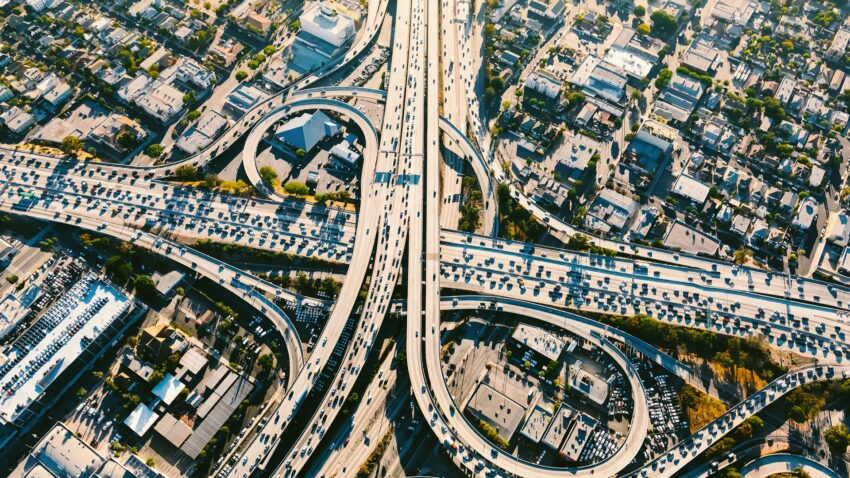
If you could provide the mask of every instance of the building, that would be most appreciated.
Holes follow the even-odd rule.
[[[796,215],[792,221],[792,226],[802,231],[808,230],[816,217],[817,217],[819,204],[817,200],[811,197],[806,197],[801,201]]]
[[[561,338],[543,329],[524,324],[519,324],[512,334],[508,343],[514,359],[521,363],[529,362],[533,368],[542,368],[554,361],[558,361],[562,353],[567,346],[567,342]]]
[[[48,8],[52,7],[55,0],[26,0],[26,5],[28,6],[37,12],[40,12]]]
[[[537,183],[537,185],[532,192],[532,196],[534,200],[542,204],[556,208],[560,208],[564,206],[568,197],[569,189],[559,182],[550,177],[545,177]]]
[[[535,71],[526,78],[523,87],[523,107],[530,111],[537,113],[541,113],[550,115],[555,113],[560,105],[559,98],[564,85],[559,79],[545,71]]]
[[[177,287],[183,282],[185,275],[181,272],[175,270],[167,273],[166,274],[154,273],[151,277],[155,284],[156,290],[159,296],[165,299],[171,298],[175,293]]]
[[[699,205],[703,205],[708,196],[711,188],[706,184],[698,180],[687,174],[682,173],[677,179],[671,189],[671,192],[680,196],[688,199]]]
[[[167,83],[156,80],[150,84],[139,94],[134,99],[135,104],[147,114],[165,124],[169,123],[176,119],[184,105],[183,100],[184,93]]]
[[[467,403],[465,410],[477,419],[483,421],[493,427],[502,439],[509,442],[517,429],[525,414],[526,408],[503,394],[486,383],[480,382]]]
[[[162,474],[157,472],[142,461],[137,455],[129,454],[122,464],[114,458],[103,455],[93,448],[61,422],[57,422],[28,453],[12,472],[11,476],[19,478],[64,478],[68,477],[91,478],[167,478]]]
[[[140,74],[119,88],[117,93],[119,97],[124,103],[129,104],[133,102],[148,86],[152,81],[146,74]]]
[[[196,123],[186,130],[176,143],[176,147],[187,154],[194,154],[202,150],[212,143],[217,135],[228,127],[228,121],[226,117],[211,109],[207,109],[201,116]]]
[[[681,124],[687,122],[691,114],[696,108],[700,100],[704,93],[705,89],[702,83],[690,77],[675,73],[670,82],[658,98],[654,111],[656,115],[670,122],[675,122]]]
[[[120,334],[130,321],[129,313],[133,304],[117,290],[92,275],[86,275],[73,285],[63,296],[40,315],[33,324],[9,346],[4,351],[0,367],[0,426],[22,427],[36,423],[38,418],[51,406],[53,401],[72,385],[91,361]]]
[[[669,248],[682,251],[686,253],[693,254],[711,256],[715,256],[719,250],[720,246],[720,240],[686,224],[676,220],[667,230],[663,240],[664,245]]]
[[[144,437],[160,416],[144,403],[139,403],[135,408],[125,419],[123,423],[129,430],[139,437]]]
[[[254,388],[254,384],[250,378],[233,371],[227,365],[217,364],[205,372],[203,377],[186,399],[187,403],[195,409],[191,425],[182,421],[180,416],[165,414],[155,430],[175,447],[194,460],[210,440],[227,421],[233,413]]]
[[[682,59],[682,63],[692,71],[704,74],[714,74],[719,64],[722,60],[719,51],[702,38],[699,38],[692,42],[686,51]]]
[[[582,134],[576,134],[578,135],[568,136],[564,142],[564,146],[558,150],[555,154],[558,159],[554,169],[561,181],[568,182],[574,182],[581,179],[598,148],[598,143],[589,137]]]
[[[336,135],[340,130],[340,126],[324,113],[320,111],[316,111],[312,113],[304,113],[296,117],[289,120],[276,130],[274,135],[275,140],[296,149],[300,149],[309,152],[321,141],[327,137]]]
[[[139,124],[135,121],[121,114],[113,113],[107,116],[93,129],[87,134],[79,137],[82,140],[89,139],[96,143],[106,146],[115,151],[120,152],[125,152],[128,148],[121,144],[121,138],[126,135],[132,137],[134,144],[140,144],[147,136],[147,131]]]
[[[607,401],[609,389],[607,382],[594,374],[591,373],[581,367],[581,361],[577,361],[570,366],[569,381],[570,388],[580,393],[588,398],[594,403],[601,406]]]
[[[246,83],[241,83],[233,89],[228,96],[222,110],[236,120],[240,119],[246,113],[257,104],[268,98],[269,94],[257,87]]]
[[[180,81],[186,84],[191,85],[202,90],[206,90],[213,86],[216,81],[216,77],[215,73],[205,68],[192,59],[185,58],[181,61],[177,67],[175,73],[175,78]]]
[[[592,434],[598,425],[598,421],[586,414],[573,409],[571,415],[573,419],[567,435],[562,447],[559,451],[560,455],[569,461],[577,461],[585,447],[590,440]]]
[[[270,19],[255,12],[251,12],[244,17],[243,23],[248,30],[263,35],[268,34],[271,28],[272,23]]]
[[[618,69],[592,55],[588,55],[582,63],[577,69],[571,80],[571,82],[582,88],[585,93],[615,104],[621,104],[625,99],[625,89],[628,82],[627,76],[618,71]]]
[[[218,42],[208,48],[207,55],[211,62],[223,68],[229,68],[233,63],[244,48],[242,44],[231,38],[224,40],[222,36]]]
[[[349,134],[342,142],[333,146],[330,152],[332,157],[340,161],[348,167],[355,167],[359,162],[362,156],[359,152],[354,149],[356,138],[353,134]]]
[[[850,47],[850,26],[842,26],[835,35],[829,48],[826,53],[825,58],[830,61],[838,63],[842,61],[845,55],[847,55]]]
[[[621,194],[611,189],[605,188],[598,194],[589,207],[585,222],[588,227],[604,232],[619,231],[624,229],[633,215],[637,212],[639,205],[636,201]]]
[[[672,157],[673,147],[670,142],[655,135],[642,128],[635,136],[626,148],[626,152],[634,156],[636,160],[634,164],[629,165],[638,168],[647,173],[655,173],[661,162],[666,160]]]
[[[35,118],[29,113],[16,106],[13,106],[1,114],[0,115],[0,125],[5,126],[8,130],[17,135],[23,134],[31,127],[35,124]]]
[[[157,397],[160,401],[166,405],[170,405],[180,394],[184,388],[184,384],[177,378],[170,373],[166,373],[162,380],[152,389],[152,394]]]
[[[525,437],[529,440],[535,443],[539,443],[548,429],[553,417],[552,413],[538,405],[535,405],[524,424],[520,432]]]
[[[317,2],[300,16],[301,29],[297,35],[296,42],[303,44],[326,58],[330,58],[340,51],[353,37],[355,33],[355,25],[353,19],[324,4]]]
[[[144,328],[141,333],[137,348],[144,357],[151,357],[155,360],[162,360],[169,356],[177,353],[184,349],[186,344],[179,332],[175,329],[162,322]]]

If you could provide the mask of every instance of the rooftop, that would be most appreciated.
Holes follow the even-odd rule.
[[[565,342],[559,337],[540,328],[523,324],[519,324],[515,329],[511,338],[550,360],[553,361],[558,359],[566,346]]]
[[[91,276],[86,276],[79,281],[38,319],[28,330],[17,339],[6,354],[9,359],[0,369],[0,387],[4,392],[0,402],[0,421],[12,421],[45,391],[51,383],[73,364],[94,338],[98,336],[129,307],[129,301],[115,289]]]

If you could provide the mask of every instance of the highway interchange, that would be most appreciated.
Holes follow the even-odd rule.
[[[558,308],[606,314],[644,313],[673,323],[741,336],[766,335],[773,345],[819,358],[821,365],[788,372],[640,470],[634,476],[671,476],[739,423],[805,382],[847,377],[850,369],[842,363],[849,350],[846,335],[850,289],[693,256],[593,237],[594,244],[619,253],[619,257],[600,256],[497,239],[498,217],[495,184],[507,178],[500,165],[474,146],[486,137],[476,116],[470,52],[462,46],[471,33],[463,26],[468,2],[399,0],[395,4],[393,45],[386,92],[346,87],[308,87],[354,59],[369,45],[388,11],[386,2],[370,2],[370,14],[352,49],[328,66],[254,108],[205,150],[179,163],[141,167],[77,161],[5,148],[0,150],[0,210],[64,224],[134,242],[210,278],[267,316],[279,330],[287,346],[287,384],[269,403],[263,419],[235,450],[240,456],[223,477],[301,475],[351,391],[391,307],[392,293],[406,270],[406,336],[399,346],[406,348],[412,396],[427,423],[457,465],[474,475],[541,476],[617,476],[640,451],[648,426],[643,387],[628,359],[608,339],[632,339]],[[490,309],[528,316],[587,338],[607,351],[628,379],[636,408],[626,442],[610,459],[577,469],[550,468],[520,460],[493,446],[466,420],[448,390],[440,365],[440,311]],[[331,110],[358,124],[365,141],[359,213],[279,196],[261,184],[253,156],[265,130],[288,114],[311,109]],[[301,297],[188,247],[200,238],[349,264],[345,280],[335,303]],[[235,198],[165,181],[181,163],[202,167],[247,134],[243,158],[250,181],[267,199]],[[441,184],[441,174],[456,186],[457,178],[439,167],[443,138],[450,140],[454,155],[468,160],[483,189],[483,236],[442,229],[441,222],[457,223],[457,214],[444,214],[441,208],[457,190]],[[280,297],[299,307],[327,308],[331,316],[308,357],[290,319],[272,300]],[[547,213],[513,185],[510,193],[553,229],[569,236],[581,232]],[[384,388],[371,384],[363,414],[358,411],[351,429],[363,429],[387,397]],[[378,128],[361,112],[342,100],[364,96],[384,104],[383,124]],[[320,403],[300,432],[286,428],[309,395]],[[320,373],[331,365],[337,367],[325,395],[312,396]],[[352,336],[342,344],[341,362],[331,364],[333,352],[350,320],[356,323]],[[655,350],[654,358],[675,373],[679,364]],[[298,435],[289,450],[276,450],[284,433]],[[354,310],[368,272],[368,290],[358,316]],[[473,142],[463,134],[469,120],[479,135]],[[443,288],[470,294],[440,297]],[[398,380],[388,369],[380,380]],[[439,105],[440,92],[453,100]],[[326,461],[335,455],[331,446]]]

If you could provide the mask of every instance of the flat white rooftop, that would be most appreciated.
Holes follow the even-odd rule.
[[[115,289],[90,275],[82,278],[38,319],[12,346],[12,350],[7,355],[8,361],[0,370],[0,422],[12,421],[35,400],[40,396],[50,383],[62,374],[86,348],[92,339],[98,336],[129,307],[129,300]]]

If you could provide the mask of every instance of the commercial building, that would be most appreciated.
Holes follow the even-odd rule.
[[[535,405],[524,424],[520,432],[525,437],[529,440],[535,443],[539,443],[548,429],[553,417],[552,413],[538,405]]]
[[[623,230],[632,216],[637,212],[639,205],[636,201],[617,192],[611,189],[605,188],[598,194],[589,207],[585,222],[588,227],[605,232]]]
[[[127,324],[131,302],[114,288],[100,281],[91,274],[82,278],[45,312],[8,348],[0,359],[0,389],[2,393],[0,400],[0,424],[15,427],[34,422],[62,392],[72,385],[86,365],[122,331]]]
[[[464,409],[474,417],[487,423],[496,429],[500,437],[509,442],[517,429],[525,414],[526,408],[506,396],[486,383],[478,383],[474,393]]]
[[[114,457],[104,456],[80,438],[63,423],[58,422],[29,452],[11,473],[12,478],[63,478],[68,477],[91,478],[99,477],[144,478],[167,478],[164,474],[158,472],[146,464],[136,454],[129,454],[121,463]]]
[[[211,109],[203,113],[196,123],[186,130],[176,143],[176,147],[187,154],[194,154],[202,150],[214,141],[215,137],[225,129],[228,125],[228,121],[226,117]]]
[[[319,54],[328,58],[334,56],[355,35],[355,25],[353,19],[324,4],[317,2],[300,16],[301,29],[297,35],[296,42],[305,45]]]
[[[655,114],[660,117],[665,119],[669,122],[685,123],[689,119],[691,114],[696,108],[703,94],[705,89],[702,83],[692,78],[677,73],[673,75],[669,84],[660,95],[655,107]]]
[[[172,122],[178,115],[183,108],[183,93],[171,85],[157,80],[154,80],[139,94],[134,99],[135,104],[146,113],[164,124]]]
[[[173,296],[177,288],[183,281],[185,277],[184,273],[174,270],[176,271],[171,271],[165,274],[155,273],[151,276],[152,280],[154,281],[156,290],[159,296],[167,299]]]
[[[598,405],[602,405],[607,401],[609,388],[606,381],[582,368],[582,361],[576,361],[570,367],[570,377],[569,382],[570,388],[579,392]]]
[[[539,366],[542,367],[553,361],[557,361],[568,344],[559,337],[547,331],[540,328],[524,324],[518,324],[510,338],[509,345],[513,357],[522,362],[529,361],[533,367]]]
[[[144,437],[160,416],[156,412],[147,405],[143,403],[139,403],[135,408],[125,419],[123,423],[129,430],[139,437]]]
[[[700,205],[704,203],[708,196],[711,188],[706,184],[686,174],[681,174],[677,179],[670,192],[686,198]]]
[[[222,110],[236,120],[240,119],[246,113],[257,104],[267,99],[270,95],[266,92],[255,86],[245,83],[241,83],[233,89],[226,100]]]
[[[618,105],[625,100],[625,89],[629,79],[615,67],[592,55],[588,55],[571,78],[571,82],[582,88],[583,92]]]
[[[312,113],[304,113],[288,121],[278,128],[274,135],[275,141],[285,144],[293,148],[301,149],[307,152],[311,151],[318,143],[327,137],[336,135],[340,130],[340,126],[324,113],[320,111],[316,111]]]
[[[354,149],[356,138],[353,134],[349,134],[342,142],[333,146],[330,151],[332,157],[340,161],[349,167],[355,167],[360,160],[362,156],[359,152]]]

